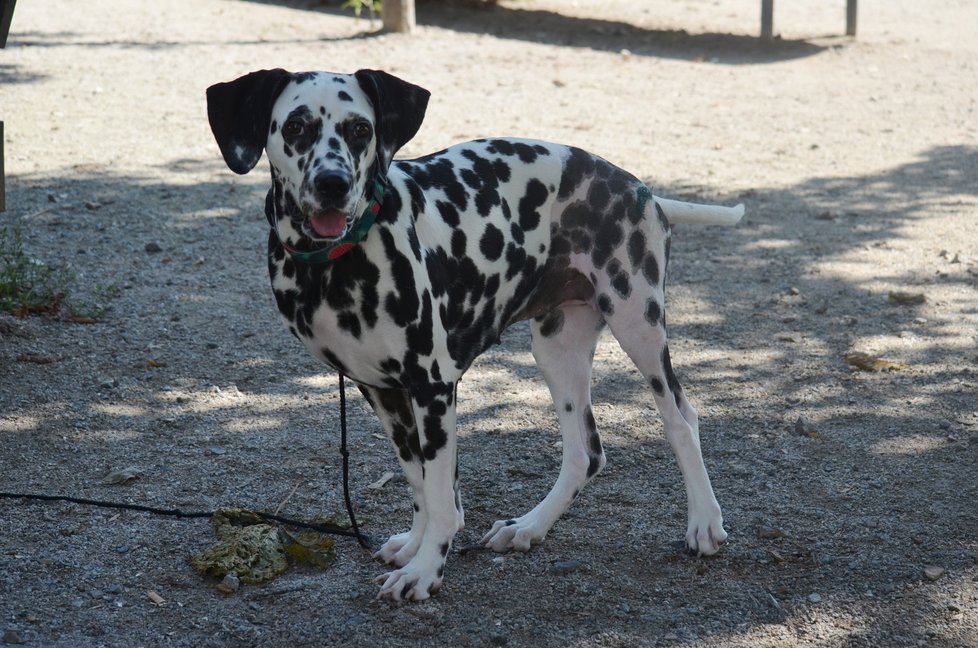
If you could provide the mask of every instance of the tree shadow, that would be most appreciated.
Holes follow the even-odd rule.
[[[49,75],[32,72],[23,71],[20,66],[9,64],[0,64],[0,84],[12,84],[35,83],[47,79]]]
[[[628,22],[571,16],[552,11],[525,9],[502,5],[459,2],[420,2],[416,9],[417,23],[463,33],[488,34],[498,38],[533,42],[565,47],[617,52],[627,49],[632,55],[684,60],[701,59],[731,65],[764,64],[816,55],[829,47],[802,40],[787,40],[778,38],[767,42],[753,36],[717,33],[691,34],[683,30],[665,30],[644,28]],[[320,0],[251,0],[249,1],[333,14],[350,16],[350,12]],[[379,35],[373,32],[365,32],[363,36]]]
[[[419,23],[461,32],[481,34],[489,33],[495,37],[568,47],[617,52],[626,49],[634,55],[682,60],[701,59],[734,65],[771,63],[816,55],[826,48],[806,41],[776,39],[768,43],[751,36],[715,33],[691,34],[683,30],[663,30],[643,28],[625,21],[606,20],[564,15],[556,12],[496,5],[474,6],[463,3],[431,3],[420,3],[417,10]]]

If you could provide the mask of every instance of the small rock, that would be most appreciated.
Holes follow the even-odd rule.
[[[758,537],[761,539],[777,539],[787,536],[783,530],[773,527],[761,527],[758,531]]]
[[[944,574],[946,570],[944,568],[937,566],[931,565],[925,567],[923,571],[924,575],[928,580],[932,581],[936,581],[941,578]]]
[[[813,603],[818,603],[822,601],[822,597],[818,594],[817,593],[813,593],[808,596],[808,600]]]
[[[85,208],[91,211],[95,211],[101,208],[102,206],[100,203],[92,201],[86,201],[84,204]]]
[[[118,381],[116,378],[108,376],[103,376],[98,378],[98,383],[100,388],[110,389],[118,386]]]
[[[832,221],[838,219],[838,215],[830,211],[822,211],[814,217],[818,220],[827,221]]]
[[[130,550],[130,546],[126,544],[122,544],[115,547],[115,550],[117,553],[124,554],[128,553]]]
[[[226,449],[222,447],[218,446],[212,446],[207,449],[207,453],[209,454],[218,456],[226,454]]]
[[[14,645],[19,644],[23,644],[24,642],[16,631],[12,629],[9,629],[4,632],[3,636],[3,640],[5,644],[9,644]]]
[[[582,564],[580,560],[570,559],[572,560],[554,562],[551,568],[551,572],[556,575],[566,575],[578,570]]]
[[[162,247],[158,243],[154,242],[150,242],[145,245],[144,249],[147,253],[152,254],[158,253],[162,252]]]
[[[240,588],[240,580],[235,572],[229,572],[215,588],[226,594],[235,594]]]
[[[908,305],[925,303],[926,297],[924,293],[913,293],[901,291],[890,291],[888,294],[888,302],[892,304]]]
[[[817,429],[814,424],[808,417],[802,415],[797,418],[794,428],[796,434],[811,438],[815,438],[819,435]]]

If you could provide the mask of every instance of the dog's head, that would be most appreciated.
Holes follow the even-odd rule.
[[[284,242],[294,245],[303,240],[334,241],[352,229],[369,199],[377,173],[385,175],[395,153],[417,133],[423,119],[429,96],[428,91],[381,71],[361,70],[350,76],[325,72],[290,73],[280,69],[256,71],[230,82],[213,85],[207,91],[208,119],[227,166],[236,173],[245,174],[255,167],[264,149],[271,165],[277,227]]]

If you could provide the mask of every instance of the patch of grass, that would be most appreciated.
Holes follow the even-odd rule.
[[[366,8],[372,21],[376,15],[380,15],[382,8],[382,0],[345,0],[341,6],[344,9],[352,9],[359,19]]]
[[[0,311],[8,312],[19,317],[35,314],[62,318],[83,323],[92,323],[102,317],[108,308],[108,302],[119,294],[115,285],[96,285],[94,292],[94,302],[81,304],[70,299],[70,289],[76,277],[73,271],[66,265],[50,265],[27,255],[23,246],[24,237],[20,226],[0,227]]]

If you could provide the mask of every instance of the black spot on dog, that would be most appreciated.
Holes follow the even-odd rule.
[[[660,225],[664,232],[670,232],[671,226],[664,212],[659,204],[655,203],[656,212]]]
[[[484,187],[475,195],[475,203],[477,212],[480,216],[485,217],[489,215],[493,207],[500,204],[500,197],[498,192],[495,187]]]
[[[660,278],[660,272],[658,263],[655,256],[652,252],[648,252],[645,256],[642,265],[642,272],[649,284],[653,286],[658,285]]]
[[[336,370],[342,373],[349,373],[344,363],[329,349],[323,346],[321,353],[327,363]]]
[[[658,326],[660,323],[662,314],[661,307],[654,298],[648,298],[646,303],[645,318],[651,326]]]
[[[604,316],[609,317],[614,314],[614,307],[611,298],[605,294],[600,294],[597,300],[598,309]]]
[[[679,399],[681,391],[681,385],[672,367],[668,345],[663,348],[661,359],[668,389],[675,395],[677,406],[679,403]]]
[[[409,259],[398,250],[392,234],[389,229],[380,229],[386,255],[390,264],[396,290],[388,293],[385,298],[385,310],[398,326],[405,327],[416,319],[420,305],[413,274],[413,267]]]
[[[359,319],[355,313],[348,311],[343,311],[338,314],[337,322],[340,329],[345,330],[358,339],[361,337],[361,325]]]
[[[589,177],[593,175],[595,167],[594,156],[580,149],[572,148],[570,154],[565,163],[558,192],[558,198],[562,200],[570,197],[577,188]]]
[[[539,225],[541,218],[538,210],[547,200],[549,193],[543,183],[536,179],[531,179],[527,184],[526,191],[518,203],[519,223],[520,227],[526,231],[531,231],[536,229]]]
[[[451,247],[452,255],[457,258],[465,257],[466,250],[467,238],[465,232],[461,229],[457,229],[452,232]]]
[[[453,204],[443,201],[437,201],[436,206],[443,221],[451,227],[456,228],[460,226],[460,219],[458,210]]]
[[[348,102],[352,102],[354,100],[353,99],[346,91],[342,90],[338,93],[338,98],[342,101]]]
[[[598,471],[600,467],[600,460],[599,456],[591,456],[589,459],[589,465],[586,473],[588,478],[593,477]]]
[[[615,275],[611,282],[612,287],[620,298],[624,300],[629,297],[631,290],[631,285],[627,273],[623,272],[620,272]]]
[[[649,380],[650,385],[656,394],[660,396],[664,395],[664,386],[662,382],[659,378],[653,376]]]
[[[539,330],[540,334],[545,337],[551,337],[559,333],[563,328],[565,317],[564,312],[561,308],[556,308],[536,320],[540,323]]]
[[[504,244],[504,235],[494,224],[488,223],[480,241],[480,250],[487,260],[496,261],[502,256]]]
[[[380,369],[386,373],[397,374],[401,373],[402,367],[400,361],[395,358],[389,357],[388,358],[380,362]]]
[[[518,245],[523,245],[525,240],[524,234],[523,230],[519,227],[517,223],[512,223],[510,229],[510,233],[512,240]]]
[[[629,235],[627,247],[629,259],[633,271],[636,273],[643,262],[647,247],[647,241],[644,233],[640,230],[635,230]]]
[[[611,196],[606,182],[593,181],[589,189],[587,200],[592,209],[596,211],[602,211],[607,207],[610,202]]]

